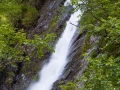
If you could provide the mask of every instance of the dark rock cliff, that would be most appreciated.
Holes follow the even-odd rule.
[[[71,6],[67,7],[63,7],[63,5],[65,1],[66,0],[46,0],[44,3],[44,4],[40,10],[39,11],[39,17],[36,23],[33,27],[29,29],[28,38],[32,38],[35,34],[43,35],[43,36],[48,33],[55,33],[57,37],[56,36],[56,40],[58,39],[64,29],[66,20],[68,20],[70,16],[70,12],[68,11],[70,11],[72,7]],[[33,82],[37,80],[39,71],[43,64],[49,61],[46,60],[49,58],[50,54],[50,52],[45,52],[44,55],[44,57],[40,59],[39,60],[36,54],[32,59],[31,62],[28,63],[27,66],[23,66],[27,63],[24,64],[23,62],[23,65],[22,69],[19,75],[16,76],[19,78],[16,83],[15,82],[12,90],[24,90]],[[51,42],[54,43],[56,42]],[[65,8],[67,9],[64,9]]]
[[[37,8],[38,10],[39,8],[39,15],[37,21],[31,26],[27,29],[26,30],[27,34],[28,32],[28,38],[32,38],[35,34],[42,35],[43,37],[48,33],[55,33],[57,37],[55,39],[57,40],[61,34],[64,29],[66,20],[68,20],[70,16],[70,11],[72,8],[71,6],[65,7],[63,5],[66,0],[31,0],[31,4]],[[50,52],[45,51],[44,53],[44,57],[40,59],[35,55],[33,56],[30,62],[23,62],[17,63],[17,68],[11,68],[10,66],[6,66],[6,67],[2,72],[0,76],[0,90],[26,90],[27,87],[38,78],[38,73],[43,64],[46,62],[50,55]],[[54,44],[55,42],[56,41],[52,42],[50,42]],[[28,50],[28,54],[30,51],[31,50]],[[8,72],[10,73],[8,76]]]
[[[89,55],[93,53],[91,52],[97,51],[97,46],[95,44],[99,41],[99,37],[90,37],[90,40],[86,40],[87,38],[87,32],[86,30],[82,33],[81,34],[79,30],[77,31],[76,32],[73,39],[74,39],[71,46],[70,53],[68,55],[68,59],[69,61],[66,66],[62,76],[61,76],[59,80],[55,82],[52,90],[61,90],[60,87],[62,85],[64,85],[68,83],[69,82],[76,82],[76,84],[75,88],[71,88],[68,90],[79,90],[79,88],[83,85],[85,84],[82,82],[76,81],[79,80],[83,73],[87,67],[88,63],[87,58],[89,58]],[[86,41],[90,41],[90,45],[85,47],[86,43]],[[88,54],[85,58],[82,54],[85,52],[88,52]],[[91,47],[91,49],[88,47],[92,46],[94,47]]]
[[[31,0],[31,4],[33,4],[38,10],[39,8],[39,15],[37,21],[28,29],[26,29],[26,32],[28,32],[28,38],[34,38],[32,37],[36,34],[41,35],[44,37],[47,33],[55,33],[57,37],[56,36],[56,40],[58,39],[64,29],[66,24],[65,22],[69,19],[70,15],[70,11],[72,8],[71,6],[65,7],[63,5],[66,0]],[[0,78],[0,90],[26,90],[27,87],[33,82],[37,80],[39,71],[44,63],[48,62],[47,58],[48,59],[50,55],[50,52],[45,51],[44,53],[44,57],[40,59],[38,59],[37,55],[34,55],[31,60],[30,62],[22,62],[17,64],[17,69],[11,69],[8,65],[7,67],[3,72]],[[74,41],[72,44],[70,52],[68,56],[69,61],[67,65],[63,74],[58,81],[55,82],[52,90],[60,90],[59,85],[63,85],[68,82],[71,81],[73,81],[77,79],[81,76],[83,71],[84,71],[87,66],[88,63],[82,55],[83,47],[85,43],[86,36],[86,32],[84,32],[81,34],[79,33],[79,29],[76,33],[74,37]],[[11,76],[8,76],[6,72],[7,72],[9,71],[11,72]],[[5,81],[11,81],[11,83],[9,84]],[[55,44],[55,42],[51,42],[51,43]],[[78,85],[81,85],[81,83],[78,83]],[[29,49],[28,52],[30,52]],[[62,83],[59,82],[63,81],[62,82]]]
[[[81,34],[80,34],[79,30],[77,31],[76,32],[74,36],[74,40],[71,46],[70,52],[68,56],[68,59],[69,61],[66,66],[62,76],[60,78],[57,82],[55,82],[52,90],[61,90],[59,86],[62,85],[63,85],[69,82],[76,80],[81,76],[83,71],[84,71],[87,66],[88,62],[86,61],[82,55],[82,47],[83,47],[85,42],[86,32],[85,32]],[[73,90],[72,88],[71,90]]]

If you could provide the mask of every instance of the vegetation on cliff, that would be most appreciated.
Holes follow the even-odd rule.
[[[30,58],[35,54],[37,54],[40,59],[44,54],[45,49],[48,50],[52,50],[51,45],[52,44],[50,44],[54,37],[54,35],[52,34],[47,34],[43,36],[33,35],[35,36],[31,39],[32,38],[27,38],[27,33],[29,32],[25,32],[24,29],[25,28],[29,27],[35,20],[37,17],[38,11],[34,5],[31,5],[32,1],[35,1],[33,0],[0,0],[0,84],[4,82],[6,81],[4,81],[2,80],[3,70],[5,70],[8,66],[15,69],[15,70],[17,69],[17,65],[19,62],[30,61]],[[7,75],[10,74],[12,74],[8,72],[10,71],[6,71]],[[13,71],[12,73],[14,73]],[[10,80],[6,80],[8,81]],[[10,82],[7,82],[8,83]]]
[[[84,72],[83,75],[77,82],[84,82],[84,86],[79,90],[119,90],[120,88],[120,1],[118,0],[71,0],[73,4],[77,5],[77,9],[79,9],[83,11],[83,13],[80,22],[81,27],[80,28],[81,32],[85,30],[87,31],[87,40],[90,41],[91,37],[99,37],[99,42],[93,45],[91,42],[86,43],[85,47],[83,48],[87,48],[83,53],[84,56],[88,55],[87,50],[92,49],[93,47],[97,46],[97,50],[89,55],[89,57],[87,58],[89,62],[88,67]],[[76,87],[74,83],[70,84],[66,85],[68,86],[62,86],[63,90],[75,90]],[[75,89],[70,89],[68,88],[72,87]],[[78,3],[81,2],[83,3]]]

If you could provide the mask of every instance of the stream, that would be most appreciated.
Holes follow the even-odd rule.
[[[67,63],[68,63],[67,56],[69,53],[70,45],[71,45],[74,34],[78,27],[77,27],[79,18],[77,16],[81,13],[80,11],[76,11],[76,12],[72,14],[69,20],[70,21],[65,22],[67,23],[65,29],[62,34],[60,38],[56,44],[54,48],[55,52],[52,53],[49,59],[49,62],[43,66],[43,68],[41,69],[38,82],[33,83],[28,89],[29,90],[51,90],[52,87],[54,82],[60,78],[62,74]],[[66,1],[64,5],[67,6],[69,1],[70,0]]]

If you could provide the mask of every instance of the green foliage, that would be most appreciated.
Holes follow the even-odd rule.
[[[69,82],[64,85],[60,85],[61,90],[75,90],[76,84],[72,82]]]
[[[83,12],[80,22],[81,25],[80,30],[85,31],[83,30],[87,30],[87,34],[89,37],[85,37],[88,39],[86,40],[90,40],[91,35],[92,36],[100,37],[99,42],[95,45],[97,45],[99,50],[98,51],[93,53],[89,58],[89,62],[88,67],[83,74],[79,81],[82,82],[84,82],[84,86],[79,89],[82,90],[120,90],[120,47],[119,49],[120,43],[120,1],[118,0],[76,0],[72,0],[72,3],[76,5],[77,5],[77,9],[81,9]],[[84,46],[88,45],[89,41],[88,41],[88,43]],[[80,5],[79,2],[82,2]],[[86,52],[84,51],[86,54],[87,50],[86,49]]]
[[[25,4],[20,4],[16,2],[18,1],[14,0],[10,0],[12,1],[6,0],[2,0],[0,4],[0,13],[1,11],[0,15],[2,19],[4,19],[5,22],[7,20],[6,24],[7,23],[8,23],[9,20],[9,24],[14,25],[18,23],[16,22],[22,18],[22,9],[24,5]],[[5,19],[6,17],[6,20]]]
[[[1,11],[0,16],[2,17],[3,16],[7,18],[11,23],[13,25],[17,27],[18,27],[19,24],[21,24],[25,26],[26,27],[27,27],[33,23],[37,16],[38,12],[36,8],[32,6],[28,3],[26,2],[22,2],[22,0],[2,0],[0,4],[0,13]]]
[[[45,55],[44,54],[43,52],[47,50],[47,49],[53,52],[54,51],[52,47],[51,43],[54,39],[55,38],[55,34],[47,34],[43,40],[40,36],[36,35],[35,35],[33,40],[29,40],[29,43],[27,43],[29,46],[34,47],[37,49],[37,54],[39,58],[40,58]]]
[[[37,54],[39,57],[39,58],[43,56],[44,49],[47,48],[50,50],[52,50],[50,46],[49,42],[53,40],[54,36],[55,35],[49,34],[48,33],[46,37],[42,39],[40,36],[36,35],[35,34],[34,39],[30,40],[32,39],[27,39],[26,37],[26,33],[22,30],[17,31],[19,32],[14,31],[16,30],[12,28],[8,25],[4,25],[6,24],[0,26],[0,48],[1,46],[0,51],[0,68],[4,68],[5,66],[11,64],[9,65],[15,66],[13,65],[17,62],[20,62],[24,60],[29,60],[29,56],[28,58],[29,54],[28,56],[23,56],[24,53],[26,53],[26,49],[25,46],[37,49]]]
[[[94,56],[95,57],[91,56],[89,60],[89,64],[87,69],[84,74],[82,80],[85,81],[85,84],[83,88],[80,89],[83,90],[119,90],[120,88],[120,82],[119,84],[120,78],[120,64],[120,60],[119,54],[120,56],[120,51],[119,47],[120,43],[119,39],[120,35],[120,25],[119,12],[120,14],[119,8],[120,10],[119,3],[120,3],[119,0],[113,0],[115,1],[107,0],[103,0],[99,1],[93,0],[87,1],[89,0],[83,1],[85,0],[79,0],[81,1],[85,4],[84,7],[84,12],[81,19],[80,24],[81,22],[81,28],[82,30],[87,29],[88,31],[87,33],[91,36],[99,36],[101,37],[99,43],[97,44],[99,48],[99,54]]]
[[[11,29],[9,25],[1,25],[0,28],[0,48],[1,46],[0,53],[0,62],[2,62],[0,67],[4,66],[5,68],[6,65],[12,63],[8,61],[11,60],[13,60],[14,63],[16,61],[12,59],[16,58],[16,60],[18,55],[19,57],[19,55],[24,53],[24,49],[23,51],[22,46],[23,42],[26,42],[26,34],[21,31],[20,31],[16,33],[14,29],[12,27]],[[21,59],[23,57],[20,56],[19,58]]]
[[[38,14],[38,12],[35,7],[29,6],[31,5],[27,5],[26,8],[26,10],[23,18],[22,19],[22,24],[27,27],[32,24],[35,20]]]
[[[84,87],[79,90],[119,90],[120,88],[120,81],[119,83],[120,79],[120,64],[117,62],[120,62],[120,57],[114,58],[116,57],[111,56],[109,57],[105,54],[100,54],[98,57],[94,58],[90,58],[89,61],[89,65],[87,69],[81,79],[83,82],[83,80],[86,81]]]
[[[53,51],[51,41],[53,41],[55,36],[54,34],[47,34],[43,36],[45,37],[41,36],[35,35],[33,39],[28,39],[27,36],[26,31],[25,33],[23,29],[19,30],[19,29],[15,27],[19,20],[21,20],[24,25],[24,26],[28,26],[34,21],[36,17],[35,15],[37,14],[37,10],[33,7],[28,4],[25,4],[28,2],[23,2],[22,4],[22,0],[0,0],[0,35],[0,71],[1,71],[8,65],[9,65],[16,68],[16,63],[18,63],[24,61],[29,61],[32,56],[33,55],[36,54],[40,59],[43,56],[45,51]],[[29,53],[27,49],[29,49],[30,52]],[[32,55],[30,54],[32,53]]]

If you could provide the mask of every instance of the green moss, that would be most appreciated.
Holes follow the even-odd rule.
[[[51,22],[51,24],[50,24],[48,32],[50,32],[56,24],[59,19],[60,16],[58,15],[56,16],[55,16]]]
[[[95,51],[92,51],[90,56],[93,58],[94,58],[98,55],[97,51],[93,50]]]
[[[22,19],[22,24],[26,27],[30,26],[36,19],[37,15],[38,17],[38,13],[37,9],[29,5],[27,5],[25,14],[24,15]]]
[[[83,44],[81,48],[82,54],[86,53],[87,50],[91,47],[90,42],[90,35],[88,34],[86,34],[85,41],[84,42],[84,46]]]
[[[12,83],[13,81],[13,77],[8,77],[10,78],[7,78],[5,82],[7,85]]]
[[[62,89],[60,90],[75,90],[76,86],[76,83],[72,82],[69,82],[63,85],[58,86]]]

